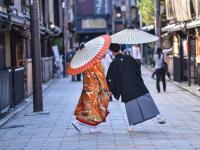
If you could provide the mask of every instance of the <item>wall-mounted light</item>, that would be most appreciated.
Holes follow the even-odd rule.
[[[127,10],[127,6],[126,5],[122,5],[120,8],[122,12],[125,12]]]
[[[64,10],[65,6],[65,2],[62,2],[62,7]]]
[[[52,29],[56,28],[55,27],[55,26],[52,22],[50,25],[51,30]]]
[[[121,17],[121,13],[117,12],[119,13],[116,13],[116,15],[119,19]]]

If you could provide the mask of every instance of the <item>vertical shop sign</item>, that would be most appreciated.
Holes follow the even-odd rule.
[[[95,0],[94,6],[95,4],[94,10],[96,15],[104,15],[105,13],[105,0]]]

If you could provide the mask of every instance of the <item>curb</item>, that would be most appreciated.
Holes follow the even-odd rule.
[[[180,84],[174,81],[170,81],[171,83],[184,90],[190,93],[195,96],[200,98],[200,90],[198,95],[196,92],[195,92],[183,86],[179,85]]]
[[[25,101],[21,103],[23,104],[18,104],[20,105],[16,107],[18,108],[14,108],[13,111],[9,112],[8,113],[6,116],[1,119],[0,120],[0,127],[2,126],[6,123],[13,117],[26,108],[33,102],[33,97],[32,95],[30,96],[26,99],[25,100]],[[56,79],[51,79],[50,81],[46,83],[46,86],[44,83],[42,91],[44,92],[45,91],[54,83]]]
[[[193,95],[199,97],[200,97],[200,90],[198,95],[196,92],[195,92],[185,87],[180,85],[179,83],[172,80],[168,81],[170,82],[178,87],[183,89],[189,92]],[[152,72],[153,72],[153,68],[147,65],[143,65],[145,68]]]

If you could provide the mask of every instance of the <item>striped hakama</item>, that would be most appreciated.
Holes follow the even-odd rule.
[[[127,114],[129,125],[134,125],[145,121],[149,119],[151,119],[159,115],[159,113],[158,109],[153,100],[153,99],[149,93],[146,94],[141,96],[126,103],[125,102],[125,106]]]

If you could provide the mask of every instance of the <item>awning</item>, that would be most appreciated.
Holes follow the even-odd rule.
[[[162,32],[178,31],[185,29],[189,29],[197,27],[200,27],[200,20],[194,20],[196,21],[186,22],[188,23],[173,24],[166,26],[162,28]]]
[[[140,29],[144,31],[149,31],[155,29],[155,26],[153,25],[148,25],[150,26],[145,26],[141,28]]]
[[[5,13],[0,11],[0,16],[1,18],[8,19],[8,14]]]
[[[199,27],[200,25],[200,20],[196,20],[196,21],[191,22],[187,24],[187,27],[188,29],[191,28]]]

